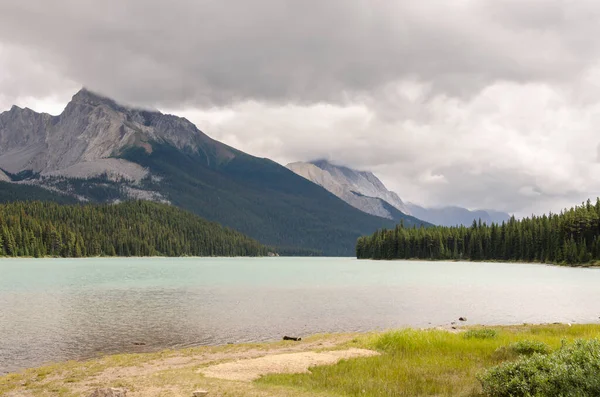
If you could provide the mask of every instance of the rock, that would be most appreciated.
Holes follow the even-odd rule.
[[[459,321],[463,321],[463,322],[467,321],[467,318],[465,317],[461,317],[460,316]]]
[[[457,323],[455,322],[451,322],[451,325],[455,325]]]
[[[283,339],[285,341],[300,341],[303,339],[299,337],[294,337],[284,336]]]
[[[134,342],[133,344],[136,346],[144,346],[147,344],[144,342]]]
[[[458,328],[456,326],[452,326],[451,329],[455,330]]]
[[[103,388],[99,389],[96,389],[93,393],[88,396],[90,397],[126,397],[126,395],[127,391],[125,389],[111,388]]]
[[[194,397],[203,397],[208,395],[208,391],[202,390],[196,390],[198,391],[194,391],[192,395]]]

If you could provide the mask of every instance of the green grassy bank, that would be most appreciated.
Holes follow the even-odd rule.
[[[55,396],[66,397],[87,395],[94,387],[126,387],[129,391],[128,396],[190,396],[193,390],[203,388],[210,391],[210,396],[290,396],[366,396],[482,396],[483,390],[479,379],[491,368],[500,365],[559,352],[577,340],[592,340],[600,337],[600,325],[572,325],[555,324],[468,328],[462,332],[451,332],[443,330],[403,330],[380,333],[314,336],[299,343],[290,342],[214,347],[202,347],[177,351],[109,356],[83,362],[72,362],[57,364],[0,377],[0,396]],[[266,375],[253,382],[240,382],[206,378],[198,372],[204,367],[220,363],[261,356],[294,352],[345,349],[353,347],[379,351],[379,356],[344,360],[335,365],[312,367],[309,373]]]
[[[382,356],[345,361],[333,366],[326,366],[313,369],[310,374],[271,375],[262,378],[259,382],[274,385],[286,385],[309,391],[331,391],[340,395],[374,397],[387,396],[480,396],[483,390],[477,377],[487,369],[502,363],[519,359],[522,355],[518,346],[528,345],[517,342],[528,341],[538,341],[547,346],[550,352],[577,339],[591,339],[600,337],[600,325],[539,325],[525,326],[480,328],[465,332],[454,333],[438,330],[405,330],[356,338],[355,343],[363,347],[374,349],[382,353]]]

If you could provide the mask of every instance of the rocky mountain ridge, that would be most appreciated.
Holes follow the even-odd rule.
[[[15,175],[26,170],[44,176],[87,178],[104,174],[133,181],[138,181],[148,175],[147,171],[138,165],[123,160],[117,161],[114,158],[119,156],[124,148],[138,147],[151,151],[150,141],[169,143],[181,150],[201,152],[208,146],[218,146],[224,159],[234,156],[234,152],[224,145],[219,145],[199,130],[190,122],[185,119],[156,112],[126,108],[109,99],[96,94],[84,88],[75,95],[60,115],[55,116],[13,106],[10,111],[0,113],[0,169]]]
[[[366,181],[376,179],[373,174],[343,172],[350,169],[342,170],[337,170],[330,167],[324,169],[313,163],[305,163],[299,162],[286,165],[291,170],[309,180],[323,187],[357,209],[369,214],[390,219],[395,219],[383,198],[378,197],[373,185]],[[397,207],[404,208],[403,204],[400,200],[401,205],[393,207]],[[384,193],[381,196],[389,196]],[[322,162],[318,164],[325,165]]]

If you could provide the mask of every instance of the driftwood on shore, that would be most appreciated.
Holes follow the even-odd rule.
[[[300,341],[303,339],[300,337],[296,337],[284,336],[283,339],[285,341]]]

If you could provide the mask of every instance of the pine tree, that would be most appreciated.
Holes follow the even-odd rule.
[[[404,228],[401,223],[394,231],[381,230],[370,236],[360,238],[357,247],[357,258],[447,259],[494,260],[564,263],[575,265],[600,260],[600,197],[593,205],[590,199],[581,205],[559,213],[521,219],[517,220],[513,217],[500,225],[494,224],[488,225],[479,220],[474,220],[470,227],[459,226],[453,227]]]
[[[147,202],[131,202],[114,205],[75,205],[63,206],[53,203],[31,202],[17,202],[0,205],[0,255],[41,257],[46,256],[79,257],[88,256],[113,256],[117,255],[134,256],[158,255],[171,256],[214,255],[222,256],[266,255],[269,249],[257,242],[237,232],[202,219],[185,211],[166,205]],[[396,252],[390,251],[388,256],[394,256]]]

